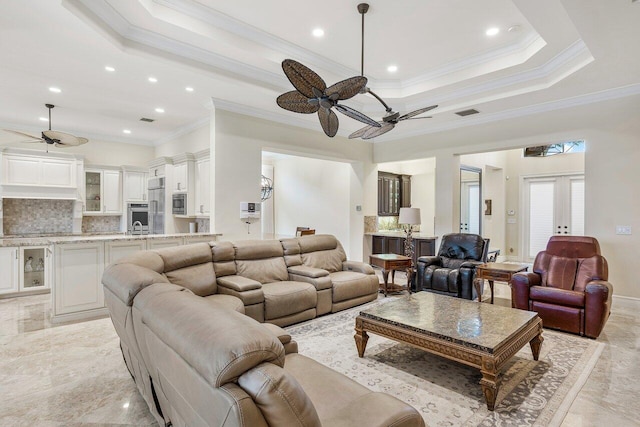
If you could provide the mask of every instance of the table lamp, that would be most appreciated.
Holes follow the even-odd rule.
[[[420,215],[420,208],[400,208],[398,223],[403,227],[406,233],[406,237],[404,247],[405,256],[409,257],[413,259],[413,253],[414,251],[412,241],[412,231],[413,225],[417,225],[421,224]]]

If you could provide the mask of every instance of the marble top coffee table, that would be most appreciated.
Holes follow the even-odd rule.
[[[534,360],[538,360],[542,339],[542,321],[537,313],[510,308],[474,302],[427,292],[420,292],[362,311],[356,319],[355,340],[359,356],[363,358],[368,338],[368,332],[411,345],[431,353],[480,369],[482,376],[480,383],[489,410],[494,410],[495,402],[500,382],[500,372],[508,360],[529,342]]]

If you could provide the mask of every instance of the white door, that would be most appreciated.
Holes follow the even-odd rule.
[[[18,260],[19,254],[19,248],[15,247],[0,247],[0,270],[2,274],[0,277],[0,294],[5,293],[18,292],[19,274],[19,270],[18,268],[19,264]]]
[[[147,174],[144,172],[130,171],[126,171],[124,175],[124,181],[125,201],[141,202],[147,200]]]
[[[544,250],[550,237],[554,235],[584,235],[584,175],[565,175],[563,176],[554,176],[525,178],[524,183],[525,208],[524,229],[524,252],[525,261],[532,261],[539,252]]]
[[[197,161],[196,168],[196,214],[209,214],[210,210],[210,196],[209,192],[210,188],[210,163],[209,159]]]
[[[480,188],[478,183],[469,183],[465,182],[461,184],[461,224],[460,231],[463,233],[480,234],[480,208],[479,204],[480,200]]]

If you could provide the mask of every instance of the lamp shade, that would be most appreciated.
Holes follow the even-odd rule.
[[[420,213],[420,208],[400,208],[398,223],[401,224],[413,225],[417,225],[421,224]]]

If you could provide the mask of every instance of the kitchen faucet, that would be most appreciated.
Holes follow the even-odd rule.
[[[143,226],[141,222],[139,221],[135,221],[132,225],[132,230],[131,234],[133,235],[135,234],[139,234],[141,235],[143,230]],[[136,232],[136,226],[140,227],[139,228],[139,232],[137,233]]]

